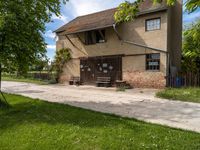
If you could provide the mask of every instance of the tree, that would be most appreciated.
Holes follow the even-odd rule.
[[[200,6],[200,0],[187,0],[186,3],[186,9],[189,13],[193,12],[199,8]]]
[[[32,64],[29,68],[29,70],[34,71],[40,71],[40,72],[44,70],[45,69],[47,69],[49,64],[47,63],[49,63],[49,59],[46,57],[42,57],[44,58],[40,58],[36,60],[34,64]]]
[[[8,66],[8,60],[10,64],[18,68],[19,73],[23,72],[23,71],[27,70],[28,66],[33,63],[33,61],[39,57],[43,57],[46,52],[46,43],[45,43],[42,35],[45,31],[45,23],[50,22],[51,17],[53,13],[59,16],[60,12],[60,6],[61,2],[58,0],[42,0],[38,1],[32,0],[14,0],[10,1],[0,1],[0,31],[2,39],[0,45],[3,45],[3,49],[0,54],[0,61],[5,65],[3,66]],[[65,2],[65,0],[62,1]]]
[[[136,0],[135,2],[131,3],[127,1],[123,3],[122,3],[118,6],[118,10],[115,14],[114,16],[116,23],[127,22],[132,20],[136,17],[138,12],[139,12],[139,7],[140,3],[141,3],[146,0]],[[200,6],[200,0],[187,0],[186,3],[186,10],[189,12],[187,13],[191,13],[198,9]],[[169,6],[171,6],[175,4],[177,0],[166,0],[166,4]],[[152,0],[154,4],[155,3],[160,3],[163,1],[161,0]]]
[[[57,80],[59,76],[63,71],[64,66],[71,58],[70,49],[68,48],[64,48],[62,49],[61,49],[57,51],[56,50],[56,54],[54,62],[54,66],[56,70],[57,74]]]
[[[183,33],[183,53],[182,51],[183,57],[183,66],[184,70],[189,71],[200,71],[200,37],[200,19],[195,22],[191,24],[188,26],[187,27]]]
[[[46,44],[42,36],[45,31],[45,24],[51,21],[51,16],[54,14],[59,17],[60,13],[60,6],[62,2],[65,2],[68,0],[61,0],[63,1],[58,0],[4,0],[0,2],[0,35],[1,39],[0,40],[0,62],[5,68],[11,65],[17,68],[20,75],[27,70],[28,66],[32,63],[39,57],[43,57],[46,52]],[[0,69],[1,71],[1,64]]]

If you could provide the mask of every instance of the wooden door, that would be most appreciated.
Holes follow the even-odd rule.
[[[113,57],[109,56],[111,57],[102,57],[97,59],[96,64],[95,71],[95,75],[96,79],[98,77],[111,77],[111,82],[114,83],[115,83],[116,80],[121,80],[122,78],[122,61],[121,57],[117,56],[111,56]]]
[[[96,82],[97,77],[111,77],[111,82],[114,83],[115,83],[116,80],[121,80],[122,78],[122,57],[120,56],[104,56],[100,57],[95,57],[82,59],[80,62],[81,81],[85,84],[95,84]]]
[[[95,82],[95,73],[94,62],[90,59],[83,59],[82,61],[81,59],[80,66],[81,78],[81,82],[85,83],[86,84],[91,84]]]

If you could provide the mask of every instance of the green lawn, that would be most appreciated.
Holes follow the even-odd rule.
[[[142,122],[133,119],[123,118],[112,115],[105,114],[77,108],[66,105],[45,102],[15,95],[6,95],[7,98],[12,107],[10,110],[0,109],[0,149],[3,150],[69,150],[73,149],[88,150],[105,150],[138,149],[150,149],[154,150],[169,149],[180,150],[185,149],[196,150],[200,149],[200,134],[166,127]]]
[[[167,89],[166,89],[157,93],[157,97],[169,99],[176,100],[186,101],[200,103],[200,88],[169,88]]]
[[[41,80],[37,79],[39,80],[35,79],[28,78],[24,78],[20,77],[22,78],[12,77],[6,76],[2,76],[2,80],[5,81],[10,81],[21,82],[32,83],[44,85],[49,84],[49,83],[50,82]]]

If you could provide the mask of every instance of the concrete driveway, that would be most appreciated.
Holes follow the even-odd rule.
[[[3,90],[4,92],[23,95],[33,98],[38,98],[46,101],[62,103],[93,110],[101,112],[109,113],[132,118],[136,118],[147,122],[156,123],[173,127],[178,128],[195,131],[200,133],[200,104],[184,102],[176,101],[172,101],[156,98],[154,96],[157,90],[153,89],[136,89],[128,90],[125,92],[116,92],[116,88],[99,88],[91,86],[80,86],[80,87],[64,85],[37,85],[28,83],[12,82],[8,82],[4,81],[2,84]]]

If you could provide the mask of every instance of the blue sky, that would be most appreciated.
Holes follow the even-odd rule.
[[[61,7],[61,14],[63,14],[59,17],[57,17],[53,15],[51,23],[46,24],[46,32],[44,36],[45,40],[47,44],[47,55],[52,61],[55,54],[56,47],[55,34],[52,32],[61,26],[65,24],[71,20],[78,16],[96,12],[111,8],[117,7],[120,3],[126,1],[124,0],[88,0],[90,1],[82,0],[69,0],[64,6],[64,3]],[[200,16],[200,9],[190,14],[186,13],[188,12],[183,12],[183,23],[186,24],[190,23]],[[130,0],[131,2],[135,0]]]

